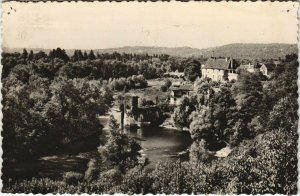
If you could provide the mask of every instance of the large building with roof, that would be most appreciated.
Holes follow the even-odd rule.
[[[202,71],[202,77],[205,77],[210,78],[214,81],[223,82],[235,80],[237,80],[237,77],[236,68],[239,66],[233,58],[222,58],[210,57],[202,67],[201,69]]]

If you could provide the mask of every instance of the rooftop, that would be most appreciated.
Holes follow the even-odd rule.
[[[192,91],[193,89],[193,85],[186,84],[184,85],[183,85],[179,87],[172,87],[171,90],[174,91]]]
[[[222,69],[224,70],[229,69],[233,69],[237,67],[236,64],[235,60],[231,58],[218,58],[212,57],[208,59],[202,68],[203,69]]]
[[[270,70],[275,69],[276,65],[272,63],[264,63],[261,65],[265,65],[267,69],[272,69]]]

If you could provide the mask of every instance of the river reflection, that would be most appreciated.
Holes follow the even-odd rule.
[[[148,166],[150,168],[154,168],[157,162],[160,160],[164,161],[169,160],[178,160],[178,153],[184,151],[191,145],[192,141],[190,136],[188,132],[176,131],[176,130],[158,127],[154,128],[150,127],[148,128],[144,128],[132,130],[127,130],[127,134],[131,137],[135,138],[136,140],[141,146],[143,149],[141,153],[149,159],[150,163]]]
[[[95,145],[95,150],[74,154],[65,153],[42,157],[35,161],[15,163],[16,164],[4,164],[4,169],[5,173],[2,177],[2,179],[6,179],[11,178],[16,179],[20,179],[36,177],[47,177],[53,179],[61,179],[64,172],[72,171],[82,173],[84,173],[87,168],[87,163],[91,157],[99,156]],[[183,132],[165,128],[147,128],[127,130],[127,134],[134,139],[141,145],[142,149],[141,151],[142,155],[148,158],[150,163],[147,166],[148,169],[153,169],[158,161],[174,160],[178,160],[178,153],[185,151],[192,143],[190,136],[188,132]]]

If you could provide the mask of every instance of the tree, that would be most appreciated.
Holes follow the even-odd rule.
[[[166,85],[168,89],[172,84],[173,83],[169,80],[171,79],[166,79],[165,82],[165,87]]]
[[[113,166],[117,166],[120,171],[124,173],[128,170],[138,165],[138,157],[140,157],[141,156],[139,150],[141,150],[141,146],[132,139],[130,138],[125,134],[121,132],[118,128],[119,127],[113,117],[110,117],[109,128],[109,135],[107,140],[104,146],[100,145],[98,148],[98,152],[99,152],[103,161],[107,161]]]
[[[161,88],[162,92],[166,92],[168,89],[169,88],[165,85],[162,85]]]
[[[38,156],[48,150],[50,146],[51,140],[47,140],[49,135],[46,130],[48,126],[42,110],[44,106],[49,100],[48,94],[49,92],[49,81],[46,79],[42,79],[33,74],[28,80],[28,83],[23,83],[15,77],[15,74],[11,74],[4,82],[3,97],[3,113],[5,113],[3,120],[3,145],[4,153],[3,157],[7,160],[15,159],[19,160],[22,159],[29,159]]]
[[[176,161],[164,161],[166,162],[159,161],[156,165],[155,170],[153,170],[150,174],[150,182],[154,182],[152,184],[152,190],[149,192],[156,194],[191,194],[190,183],[192,183],[192,181],[187,181],[188,173],[187,165],[179,160]]]
[[[195,60],[191,60],[193,61],[188,62],[186,66],[185,65],[184,73],[188,80],[193,81],[195,81],[197,77],[201,76],[201,66],[200,62],[199,62]]]
[[[34,60],[44,59],[47,58],[47,54],[45,52],[41,51],[40,51],[34,54]]]
[[[123,177],[123,179],[121,185],[121,191],[122,193],[131,194],[145,194],[150,193],[151,189],[152,179],[148,176],[148,172],[145,170],[143,166],[138,165],[138,166],[135,167],[127,172]]]
[[[192,164],[196,164],[196,168],[198,166],[200,162],[205,163],[206,163],[210,160],[211,156],[211,154],[210,156],[207,149],[207,145],[205,141],[205,140],[201,139],[203,140],[193,142],[190,148],[190,161]]]
[[[83,60],[87,60],[88,59],[88,55],[86,51],[84,51],[83,56]]]
[[[195,106],[195,102],[196,103],[194,98],[184,97],[181,104],[177,107],[175,109],[173,114],[172,115],[172,119],[175,126],[180,128],[189,127],[191,121],[190,121],[189,117],[192,112],[196,110]]]
[[[93,60],[96,58],[94,54],[93,50],[92,50],[89,52],[88,59]]]
[[[232,194],[264,194],[268,193],[275,194],[296,194],[297,190],[297,140],[298,136],[296,127],[293,127],[291,130],[281,129],[265,132],[264,134],[258,136],[249,143],[243,143],[236,151],[230,160],[229,158],[222,164],[223,169],[223,173],[228,176],[228,186],[225,186],[222,192]]]
[[[74,53],[72,57],[71,56],[72,61],[76,62],[77,61],[79,60],[78,51],[79,50],[74,50]]]
[[[84,57],[84,56],[81,50],[78,50],[77,53],[79,62],[80,61],[85,60]]]
[[[285,97],[281,99],[275,104],[275,105],[269,115],[269,118],[267,126],[270,129],[275,129],[279,127],[289,130],[294,126],[294,123],[298,121],[297,109],[298,107],[297,101],[295,98],[294,100],[289,97]]]
[[[94,135],[98,135],[101,131],[102,126],[97,116],[105,114],[112,101],[112,94],[97,81],[88,81],[85,79],[75,79],[73,80],[59,77],[55,78],[41,77],[40,71],[45,68],[36,67],[33,63],[25,66],[23,65],[15,67],[4,82],[3,95],[3,111],[5,114],[3,121],[5,123],[3,135],[7,138],[3,143],[3,147],[6,151],[4,157],[11,159],[33,158],[42,155],[46,152],[49,153],[81,137]],[[38,61],[37,66],[44,66],[44,64]]]
[[[33,51],[31,49],[30,52],[28,56],[28,61],[32,61],[34,57]]]
[[[168,79],[166,79],[164,84],[161,86],[161,90],[164,92],[165,92],[169,89],[172,84],[172,82]]]
[[[111,115],[109,117],[108,125],[108,129],[111,131],[115,132],[119,130],[119,125],[116,119]]]
[[[53,58],[58,58],[66,62],[68,62],[70,60],[68,54],[67,56],[66,51],[61,49],[62,48],[56,48],[58,49],[53,49],[52,52],[51,56],[50,54],[48,55],[52,57],[49,58],[55,59]]]
[[[263,91],[263,102],[266,108],[265,107],[266,112],[265,116],[269,115],[268,114],[268,111],[272,109],[275,104],[281,99],[287,96],[293,99],[297,99],[298,95],[297,92],[298,88],[297,83],[298,76],[297,75],[297,70],[299,66],[299,64],[297,60],[297,56],[292,55],[292,57],[287,57],[287,58],[281,66],[283,70],[282,72],[274,74],[274,78],[272,78],[268,81],[265,83]]]
[[[101,54],[100,56],[99,52],[97,52],[96,56],[99,60],[101,58]]]
[[[22,59],[27,60],[28,56],[28,53],[26,49],[23,49],[23,54],[22,52],[21,58],[24,58]]]
[[[242,113],[243,117],[246,122],[250,122],[253,117],[260,112],[261,108],[263,86],[262,88],[261,78],[259,73],[254,73],[244,72],[239,75],[238,81],[231,87],[235,96],[236,103],[240,113]]]
[[[224,143],[228,143],[235,131],[234,126],[237,120],[238,120],[237,113],[236,103],[230,89],[230,85],[220,85],[217,92],[213,92],[212,83],[208,80],[203,79],[196,81],[197,99],[198,106],[196,111],[191,114],[189,118],[191,119],[190,130],[189,128],[193,140],[197,141],[204,140],[209,148],[213,148],[216,150],[224,145]]]
[[[211,146],[214,146],[217,142],[217,135],[215,135],[215,129],[214,125],[218,126],[219,122],[218,121],[214,122],[213,115],[213,109],[205,106],[201,106],[199,110],[199,111],[192,113],[191,118],[190,116],[191,122],[189,129],[192,139],[195,141],[199,141],[203,139],[206,142]]]
[[[238,138],[237,142],[243,139],[251,138],[255,137],[257,131],[253,130],[252,128],[252,132],[250,132],[253,122],[253,118],[257,118],[258,115],[263,114],[263,108],[265,107],[263,104],[263,88],[261,80],[261,75],[258,73],[252,73],[242,72],[239,76],[238,81],[233,84],[232,88],[235,99],[236,100],[238,115],[236,123],[234,126],[235,134]]]

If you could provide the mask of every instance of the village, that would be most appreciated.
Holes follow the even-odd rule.
[[[184,72],[180,72],[177,71],[165,73],[163,78],[154,79],[148,80],[148,86],[147,88],[152,90],[145,92],[145,89],[133,89],[128,92],[116,93],[119,95],[114,98],[118,100],[111,111],[111,114],[116,117],[122,129],[135,127],[138,128],[150,126],[161,126],[173,129],[177,129],[169,116],[164,118],[165,113],[160,110],[158,106],[158,101],[163,102],[174,108],[182,103],[183,97],[195,94],[195,82],[192,82],[186,79]],[[238,61],[230,57],[210,57],[205,63],[201,65],[201,78],[208,78],[214,82],[223,83],[230,82],[232,83],[238,80],[240,72],[244,71],[252,73],[261,73],[266,79],[270,78],[276,67],[281,64],[279,60],[264,62],[259,62],[244,64],[239,64]],[[171,84],[166,92],[162,92],[161,88],[165,83],[166,80],[171,81]]]

